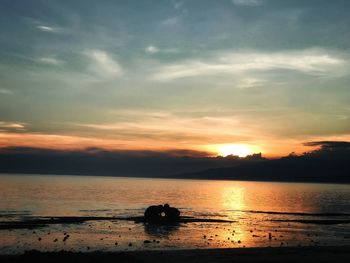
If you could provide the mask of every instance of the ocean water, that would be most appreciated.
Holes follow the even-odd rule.
[[[180,209],[181,215],[202,219],[221,219],[234,221],[225,223],[204,222],[182,223],[175,225],[157,226],[120,220],[94,220],[76,224],[54,224],[36,228],[10,229],[0,229],[0,253],[18,253],[33,249],[44,251],[68,250],[73,251],[108,251],[198,248],[258,247],[281,246],[295,246],[350,245],[350,185],[229,181],[164,179],[124,178],[85,176],[21,175],[4,175],[0,176],[0,226],[10,222],[21,222],[42,217],[71,216],[89,217],[93,216],[122,217],[142,216],[145,209],[148,205],[168,203]]]

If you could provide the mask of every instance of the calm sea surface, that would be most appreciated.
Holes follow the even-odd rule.
[[[160,249],[277,246],[350,245],[350,223],[330,224],[336,220],[350,220],[350,185],[258,182],[200,180],[153,179],[76,176],[0,175],[0,222],[15,221],[43,216],[142,216],[145,208],[150,205],[167,203],[180,209],[181,215],[199,218],[222,219],[236,221],[232,223],[190,223],[173,226],[151,226],[129,221],[90,221],[79,224],[60,224],[34,229],[0,229],[0,253],[16,253],[31,249],[47,251],[57,250],[88,251],[98,250],[102,251]],[[328,224],[314,224],[320,220],[331,222]],[[68,233],[70,238],[63,239]],[[145,239],[152,242],[144,243]]]

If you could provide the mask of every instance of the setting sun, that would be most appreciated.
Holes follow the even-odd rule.
[[[253,152],[252,148],[246,145],[236,144],[230,144],[228,145],[224,145],[218,148],[218,154],[225,157],[229,155],[233,155],[241,157],[244,157],[248,155],[253,153]]]

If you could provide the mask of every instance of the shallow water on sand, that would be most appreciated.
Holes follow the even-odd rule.
[[[236,221],[232,223],[183,223],[171,226],[155,226],[129,221],[89,221],[78,224],[58,224],[32,229],[0,229],[0,253],[18,253],[26,250],[35,249],[46,251],[66,250],[79,251],[100,251],[192,248],[258,247],[273,246],[350,245],[350,224],[338,220],[350,220],[350,185],[258,182],[161,179],[126,178],[72,176],[8,175],[0,175],[0,222],[16,221],[43,216],[118,216],[123,217],[142,216],[145,208],[150,205],[167,203],[180,209],[181,215],[199,218],[222,219]],[[319,224],[321,220],[325,220],[330,224]]]

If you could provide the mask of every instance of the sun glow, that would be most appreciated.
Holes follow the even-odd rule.
[[[224,145],[219,147],[218,150],[218,154],[225,157],[229,155],[233,155],[241,157],[245,157],[248,155],[253,153],[253,149],[250,147],[246,145],[238,144],[227,144],[229,145]]]

